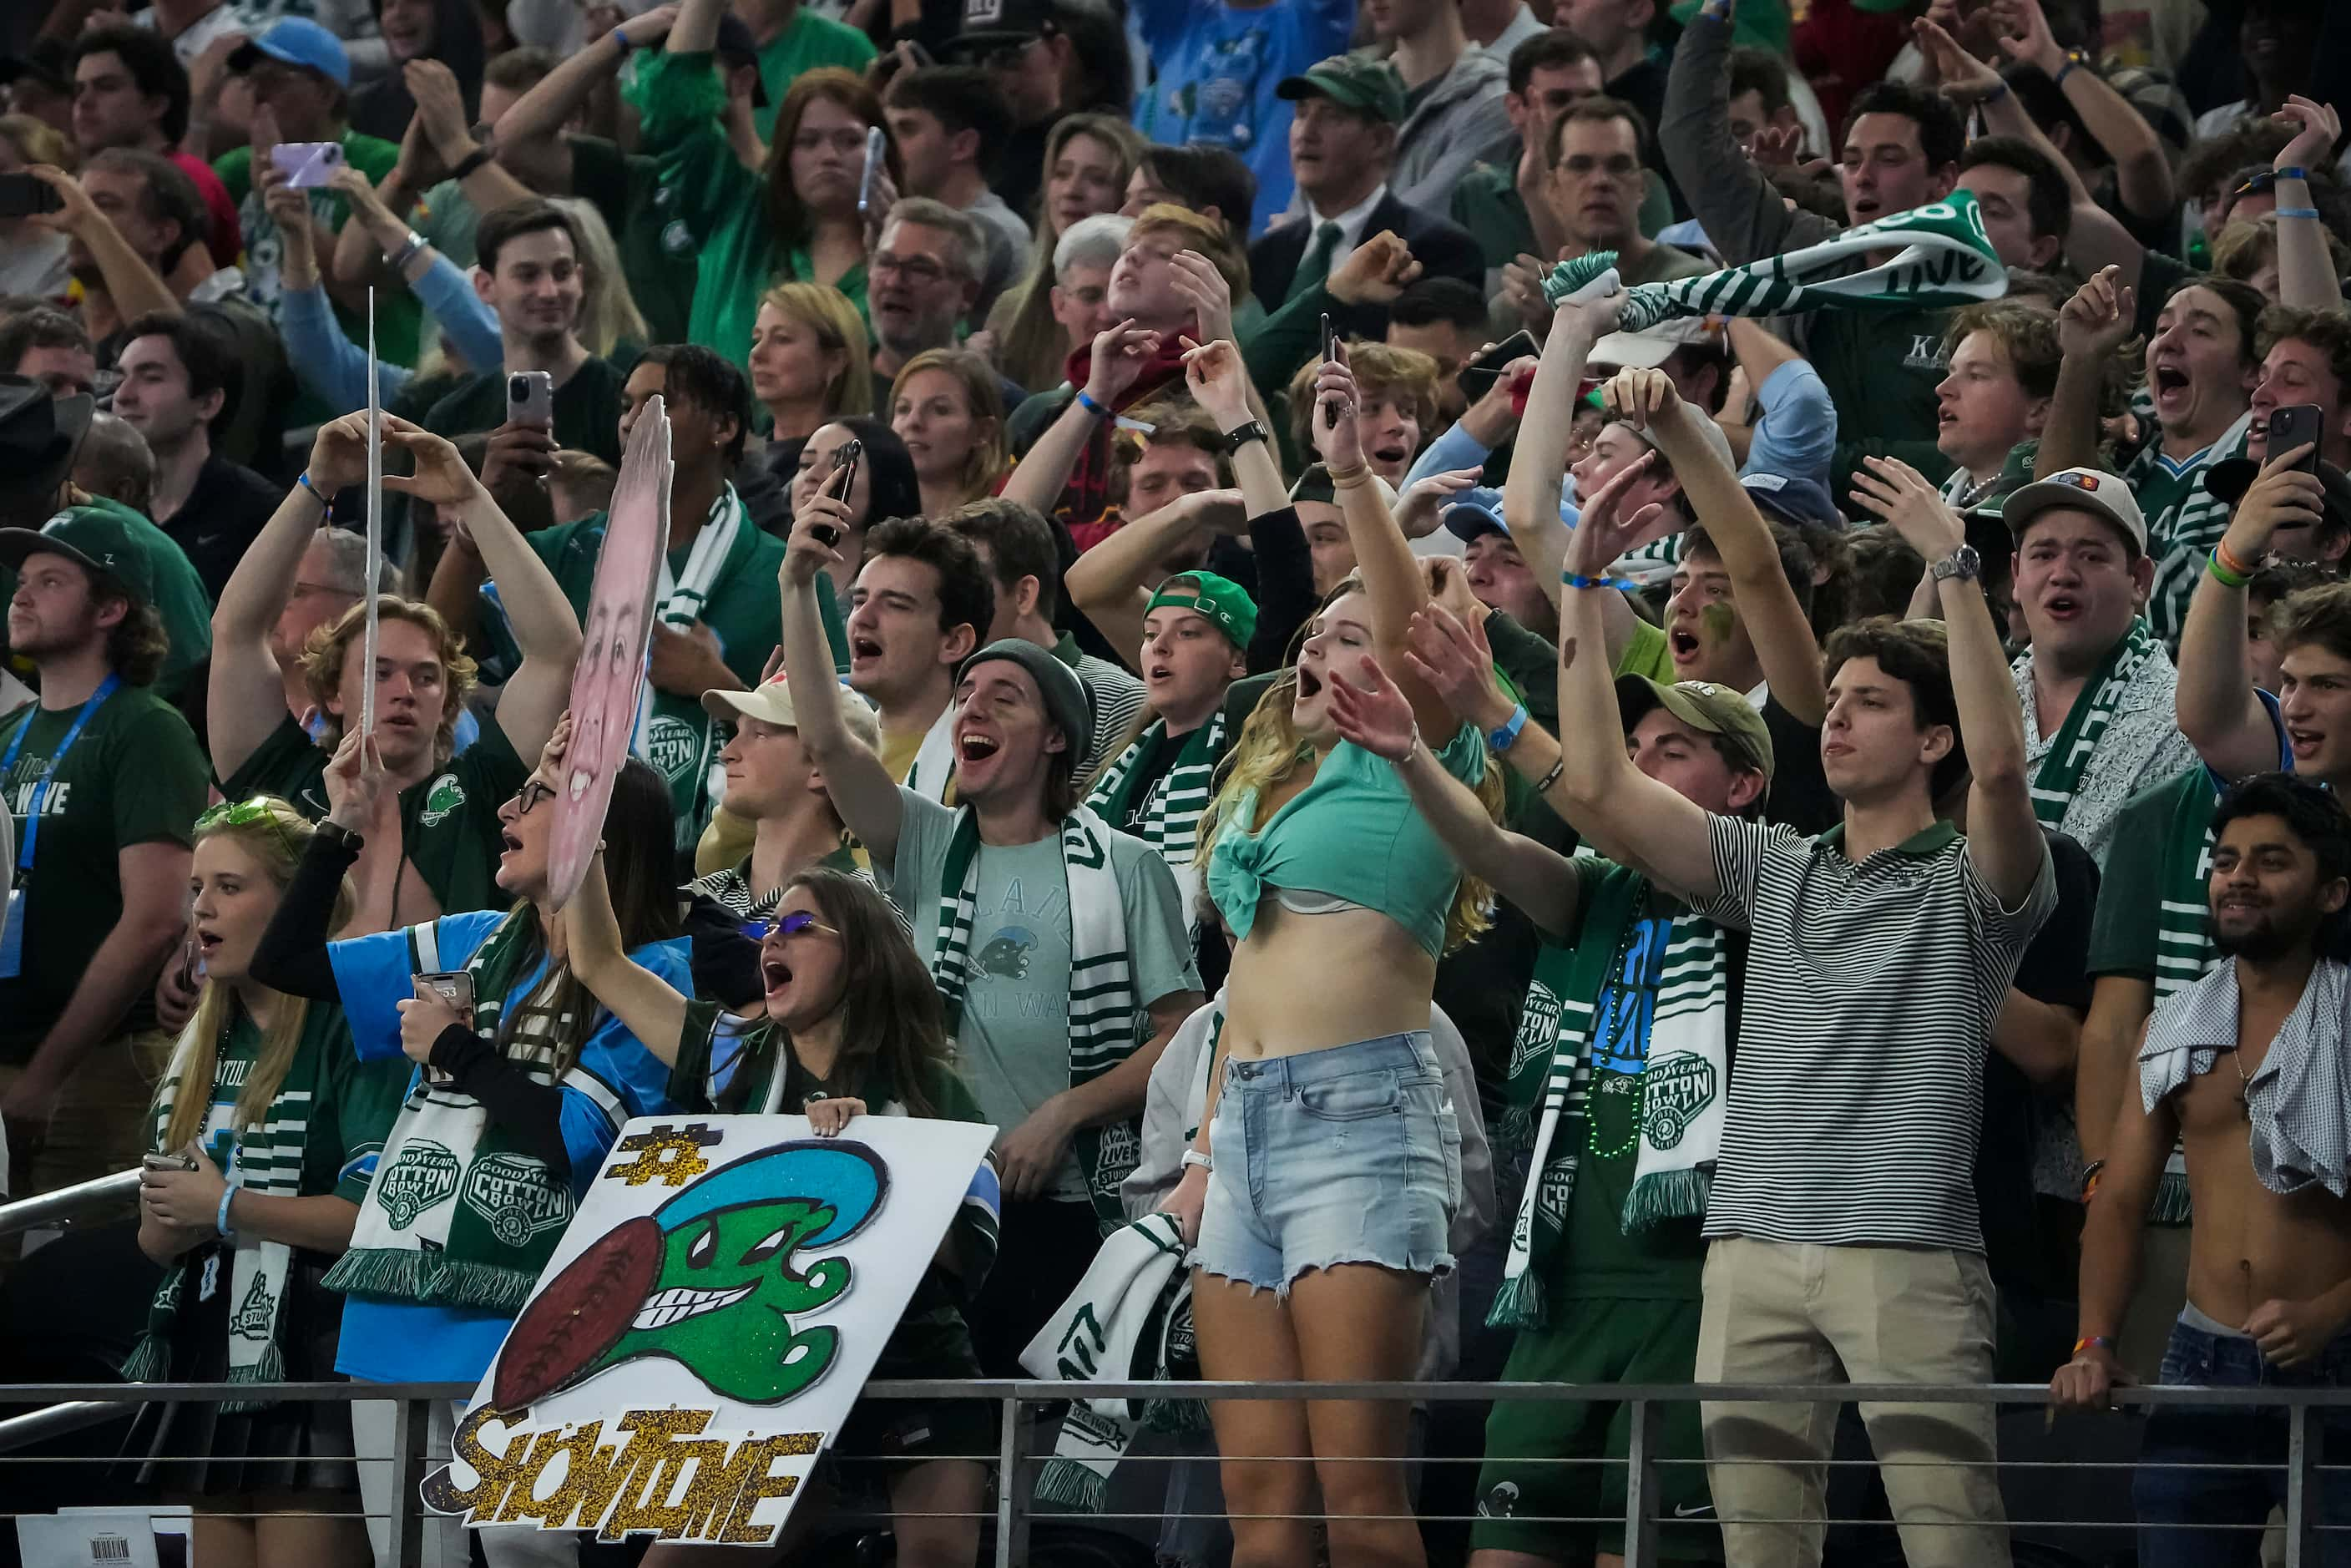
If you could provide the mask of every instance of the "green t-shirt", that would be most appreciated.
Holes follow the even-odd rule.
[[[751,526],[747,516],[704,603],[702,621],[716,634],[726,664],[747,687],[757,686],[781,634],[778,575],[786,551],[783,541]],[[646,759],[662,772],[671,787],[681,852],[691,852],[708,815],[706,774],[723,743],[697,693],[688,695],[649,688],[652,705]],[[601,511],[579,522],[529,533],[524,538],[549,569],[576,614],[584,620],[608,519]],[[510,669],[520,657],[502,614],[486,618],[491,644]],[[692,541],[667,555],[673,578],[686,570]]]
[[[2132,795],[2116,814],[2114,843],[2130,850],[2110,855],[2099,885],[2085,970],[2091,977],[2111,975],[2154,982],[2166,970],[2182,984],[2190,983],[2218,960],[2203,914],[2175,910],[2167,933],[2164,905],[2168,889],[2179,886],[2181,868],[2171,863],[2184,811],[2199,815],[2207,834],[2218,797],[2210,771],[2199,764]],[[2199,870],[2209,864],[2199,852]]]
[[[827,66],[841,67],[862,75],[865,67],[876,57],[876,47],[863,31],[814,12],[803,5],[796,10],[792,23],[758,50],[759,72],[767,103],[755,110],[755,123],[762,141],[771,141],[776,118],[794,81],[806,70]]]
[[[282,320],[282,240],[274,219],[267,214],[251,172],[252,149],[236,147],[215,162],[214,170],[237,208],[245,249],[243,267],[249,299],[276,324]],[[423,309],[415,297],[403,289],[378,290],[376,308],[376,338],[380,357],[386,362],[413,368],[421,353]],[[396,144],[353,131],[341,137],[346,163],[377,183],[399,162]],[[340,230],[349,214],[345,198],[338,193],[318,188],[308,194],[313,214],[331,229]],[[312,423],[350,411],[327,408],[306,392],[296,406],[294,423]],[[337,302],[336,316],[350,340],[363,346],[368,340],[364,311],[354,312]]]
[[[1560,1299],[1698,1301],[1705,1249],[1699,1216],[1676,1219],[1627,1234],[1622,1222],[1636,1172],[1642,1098],[1640,1091],[1670,923],[1671,904],[1653,892],[1625,950],[1618,977],[1598,998],[1591,1055],[1590,1120],[1562,1118],[1552,1155],[1573,1149],[1581,1155],[1567,1208],[1559,1278],[1543,1281],[1546,1290]],[[1555,1025],[1562,1000],[1552,988],[1564,980],[1571,951],[1547,943],[1538,958],[1522,1018]],[[1586,908],[1602,878],[1620,869],[1594,858],[1572,861]],[[1539,1223],[1549,1218],[1539,1201]]]
[[[363,1062],[354,1051],[342,1009],[328,1002],[308,1002],[295,1057],[316,1052],[319,1085],[309,1104],[297,1197],[333,1195],[357,1205],[367,1196],[377,1155],[402,1106],[414,1065],[402,1057]],[[263,1032],[240,1007],[215,1061],[211,1109],[198,1141],[225,1172],[235,1136],[236,1102],[260,1054]],[[158,1142],[165,1129],[158,1104]]]
[[[967,950],[969,977],[960,1015],[955,1057],[987,1119],[1008,1133],[1048,1100],[1070,1088],[1070,989],[1072,952],[1071,911],[1061,839],[1053,834],[1028,845],[982,846],[976,858],[974,912]],[[1156,851],[1138,839],[1113,831],[1107,841],[1119,883],[1134,997],[1138,1009],[1177,991],[1200,989],[1186,910],[1173,874]],[[913,924],[916,946],[927,969],[935,963],[940,940],[939,904],[956,812],[903,787],[900,839],[885,885]],[[1074,1155],[1066,1154],[1050,1196],[1058,1200],[1091,1201]]]
[[[208,661],[212,643],[211,626],[212,604],[200,574],[176,542],[138,510],[107,497],[91,497],[86,504],[103,508],[124,521],[149,561],[156,607],[170,645],[152,691],[167,701],[177,701],[184,693],[190,673]],[[16,580],[15,569],[0,566],[0,605],[13,597]],[[0,620],[0,659],[9,653],[4,619]]]
[[[507,908],[514,898],[496,885],[495,876],[503,844],[497,812],[530,773],[495,719],[483,725],[475,745],[400,795],[403,850],[445,915]],[[223,797],[234,800],[262,793],[279,796],[313,821],[324,818],[329,807],[322,778],[330,755],[289,715],[230,777],[220,783]]]
[[[660,178],[660,164],[653,158],[624,153],[614,142],[600,138],[576,134],[568,138],[573,159],[573,190],[595,205],[616,238],[622,274],[656,344],[688,340],[697,271],[696,245],[690,229],[673,214],[674,196]]]
[[[1671,685],[1678,679],[1673,664],[1669,640],[1662,629],[1637,618],[1635,629],[1615,665],[1614,676],[1639,675],[1661,684]]]
[[[591,355],[553,394],[553,434],[559,447],[587,451],[618,468],[622,454],[617,428],[625,378],[611,361]],[[471,376],[433,405],[421,422],[426,429],[453,441],[466,434],[493,432],[507,422],[507,378],[502,370],[488,370]]]
[[[21,958],[17,977],[0,981],[0,1063],[19,1064],[28,1060],[124,911],[118,853],[123,848],[159,841],[189,845],[194,819],[205,804],[208,769],[187,721],[150,688],[125,685],[97,706],[63,758],[44,797],[34,865],[25,877]],[[32,703],[0,719],[0,757],[22,736],[14,761],[1,779],[21,867],[32,798],[82,706],[51,710]],[[154,1015],[149,988],[141,985],[119,1029],[152,1028]]]
[[[1865,455],[1895,456],[1914,465],[1937,485],[1952,472],[1952,463],[1937,448],[1939,406],[1937,391],[1949,369],[1943,345],[1950,312],[1945,308],[1890,312],[1816,311],[1808,317],[1804,349],[1837,410],[1840,435],[1832,455],[1830,483],[1841,507],[1857,513],[1862,509],[1848,502],[1849,479]]]
[[[908,1114],[886,1070],[873,1056],[841,1059],[832,1079],[817,1079],[792,1057],[788,1036],[767,1022],[727,1015],[716,1001],[689,1001],[667,1095],[674,1103],[698,1110],[758,1111],[774,1099],[778,1113],[801,1114],[817,1100],[862,1098],[873,1114]],[[905,1311],[885,1343],[872,1376],[900,1378],[970,1377],[979,1375],[957,1300],[976,1292],[980,1281],[967,1277],[959,1292],[935,1260],[927,1265]],[[946,1063],[932,1063],[925,1085],[932,1119],[976,1124],[987,1120],[959,1074]],[[995,1236],[971,1206],[962,1205],[949,1228],[950,1249],[977,1265],[994,1256]],[[786,1074],[781,1092],[770,1093],[778,1066]]]

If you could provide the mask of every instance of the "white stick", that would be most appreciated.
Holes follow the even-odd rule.
[[[375,723],[379,622],[379,588],[382,559],[381,506],[382,500],[382,413],[380,396],[378,352],[375,331],[375,290],[371,287],[368,304],[366,546],[365,622],[362,646],[363,675],[360,730],[364,743],[372,738]]]

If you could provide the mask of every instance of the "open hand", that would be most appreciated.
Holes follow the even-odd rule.
[[[1613,562],[1673,530],[1677,515],[1651,501],[1624,516],[1625,492],[1656,465],[1656,453],[1647,450],[1608,479],[1584,502],[1577,526],[1570,533],[1565,564],[1568,570],[1585,576],[1602,576]]]
[[[416,105],[416,119],[444,162],[452,167],[474,151],[475,143],[465,114],[461,89],[452,68],[438,59],[422,58],[407,62],[402,68],[403,81]]]
[[[2011,60],[2036,67],[2053,80],[2065,63],[2065,55],[2053,35],[2039,0],[1996,0],[1991,8],[1999,48]]]
[[[2341,136],[2342,125],[2340,114],[2331,106],[2298,94],[2290,96],[2272,120],[2293,129],[2293,138],[2274,159],[2273,169],[2332,170],[2335,148]]]
[[[1963,521],[1921,473],[1896,458],[1869,456],[1852,478],[1853,494],[1864,507],[1891,526],[1930,566],[1946,559],[1966,543]]]
[[[1961,107],[1975,105],[1996,94],[2002,82],[1998,71],[1963,48],[1949,33],[1931,20],[1921,18],[1914,24],[1914,33],[1922,51],[1932,63],[1941,93]]]
[[[1199,337],[1204,340],[1230,339],[1233,335],[1232,297],[1230,286],[1213,262],[1196,251],[1182,250],[1170,258],[1174,291],[1192,308]]]
[[[1434,473],[1406,486],[1395,513],[1397,525],[1407,539],[1417,539],[1437,532],[1445,507],[1461,491],[1477,486],[1482,478],[1482,469],[1474,467]]]
[[[1358,654],[1355,670],[1343,670],[1335,661],[1331,667],[1329,685],[1332,719],[1341,737],[1392,762],[1403,761],[1419,737],[1410,702],[1370,653]]]
[[[1116,401],[1131,389],[1161,344],[1161,333],[1140,326],[1131,318],[1122,320],[1098,333],[1092,347],[1085,395],[1108,407],[1116,407]]]
[[[1409,628],[1406,658],[1415,674],[1439,695],[1455,716],[1484,731],[1492,731],[1507,721],[1513,708],[1495,680],[1491,650],[1481,623],[1458,617],[1443,606],[1434,604],[1415,613]]]

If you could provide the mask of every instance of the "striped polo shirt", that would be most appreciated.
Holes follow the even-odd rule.
[[[1978,876],[1964,838],[1946,821],[1855,864],[1842,852],[1842,826],[1810,840],[1788,828],[1718,816],[1709,819],[1711,852],[1720,894],[1700,912],[1751,933],[1725,1128],[1704,1234],[1790,1243],[1983,1249],[1972,1176],[1982,1112],[1983,1069],[1992,1023],[2029,943],[2056,904],[2053,873],[2045,849],[2032,891],[2011,911]]]

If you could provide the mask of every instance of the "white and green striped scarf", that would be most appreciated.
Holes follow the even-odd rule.
[[[1185,737],[1175,764],[1152,786],[1130,831],[1157,850],[1176,876],[1188,921],[1197,903],[1201,874],[1195,862],[1199,821],[1213,796],[1215,769],[1224,752],[1226,717],[1220,706],[1209,719]],[[1088,794],[1085,804],[1114,828],[1125,823],[1134,809],[1131,797],[1137,768],[1152,747],[1165,743],[1165,721],[1158,719],[1106,768]]]
[[[1651,886],[1646,877],[1613,865],[1590,888],[1580,939],[1572,950],[1548,946],[1538,961],[1537,978],[1551,976],[1559,1008],[1551,1052],[1527,1051],[1514,1059],[1508,1092],[1513,1104],[1531,1105],[1540,1092],[1541,1107],[1524,1192],[1511,1234],[1503,1281],[1487,1320],[1491,1326],[1530,1328],[1546,1324],[1545,1281],[1553,1273],[1581,1159],[1573,1136],[1560,1136],[1562,1122],[1581,1127],[1591,1113],[1592,1050],[1601,998],[1617,981]],[[1628,1233],[1676,1217],[1704,1215],[1722,1133],[1728,1086],[1730,1003],[1727,950],[1718,925],[1685,910],[1671,918],[1641,1085],[1641,1127],[1635,1177],[1620,1223]]]
[[[1109,849],[1110,828],[1082,804],[1061,821],[1060,834],[1069,895],[1072,942],[1068,1017],[1070,1078],[1072,1088],[1097,1078],[1126,1061],[1148,1034],[1148,1019],[1135,998],[1121,890]],[[938,938],[932,971],[945,1010],[948,1036],[957,1033],[968,980],[980,842],[976,816],[967,804],[957,809],[944,867],[937,911]],[[1126,1222],[1119,1197],[1121,1182],[1138,1162],[1140,1118],[1077,1131],[1072,1144],[1104,1234]]]
[[[260,1196],[299,1197],[309,1115],[319,1085],[319,1051],[298,1049],[260,1121],[239,1136],[234,1131],[235,1094],[225,1094],[220,1078],[226,1066],[227,1030],[215,1044],[213,1082],[190,1084],[188,1075],[202,1047],[193,1018],[182,1032],[152,1105],[150,1146],[155,1153],[178,1153],[162,1147],[179,1094],[188,1091],[205,1092],[214,1103],[198,1141],[209,1148],[228,1142],[227,1183]],[[245,1231],[235,1235],[229,1280],[227,1381],[234,1383],[283,1382],[286,1374],[279,1329],[292,1259],[291,1246]],[[171,1268],[152,1302],[144,1333],[123,1368],[126,1382],[157,1382],[170,1377],[172,1329],[193,1275],[198,1290],[218,1289],[217,1260],[208,1249],[198,1249]]]
[[[2081,780],[2126,691],[2158,646],[2144,618],[2134,617],[2125,636],[2111,648],[2095,674],[2075,699],[2032,781],[2030,797],[2038,821],[2050,828],[2061,828]]]
[[[1962,305],[2003,297],[2009,282],[1971,193],[1961,189],[1944,200],[1861,225],[1812,246],[1692,278],[1632,287],[1616,329],[1634,333],[1676,317],[1731,316],[1761,318],[1824,309],[1900,310]],[[1554,306],[1614,268],[1614,253],[1596,253],[1558,265],[1543,284],[1546,297]],[[1891,249],[1898,252],[1883,264],[1866,265],[1868,255]]]
[[[2155,1007],[2195,986],[2220,959],[2211,937],[2209,916],[2209,883],[2213,839],[2211,821],[2218,797],[2210,788],[2184,789],[2160,847],[2160,905],[2158,917],[2153,989]],[[2183,1151],[2177,1141],[2166,1162],[2149,1217],[2152,1224],[2177,1228],[2189,1223],[2191,1209]],[[2200,764],[2197,768],[2199,786],[2210,782]]]

